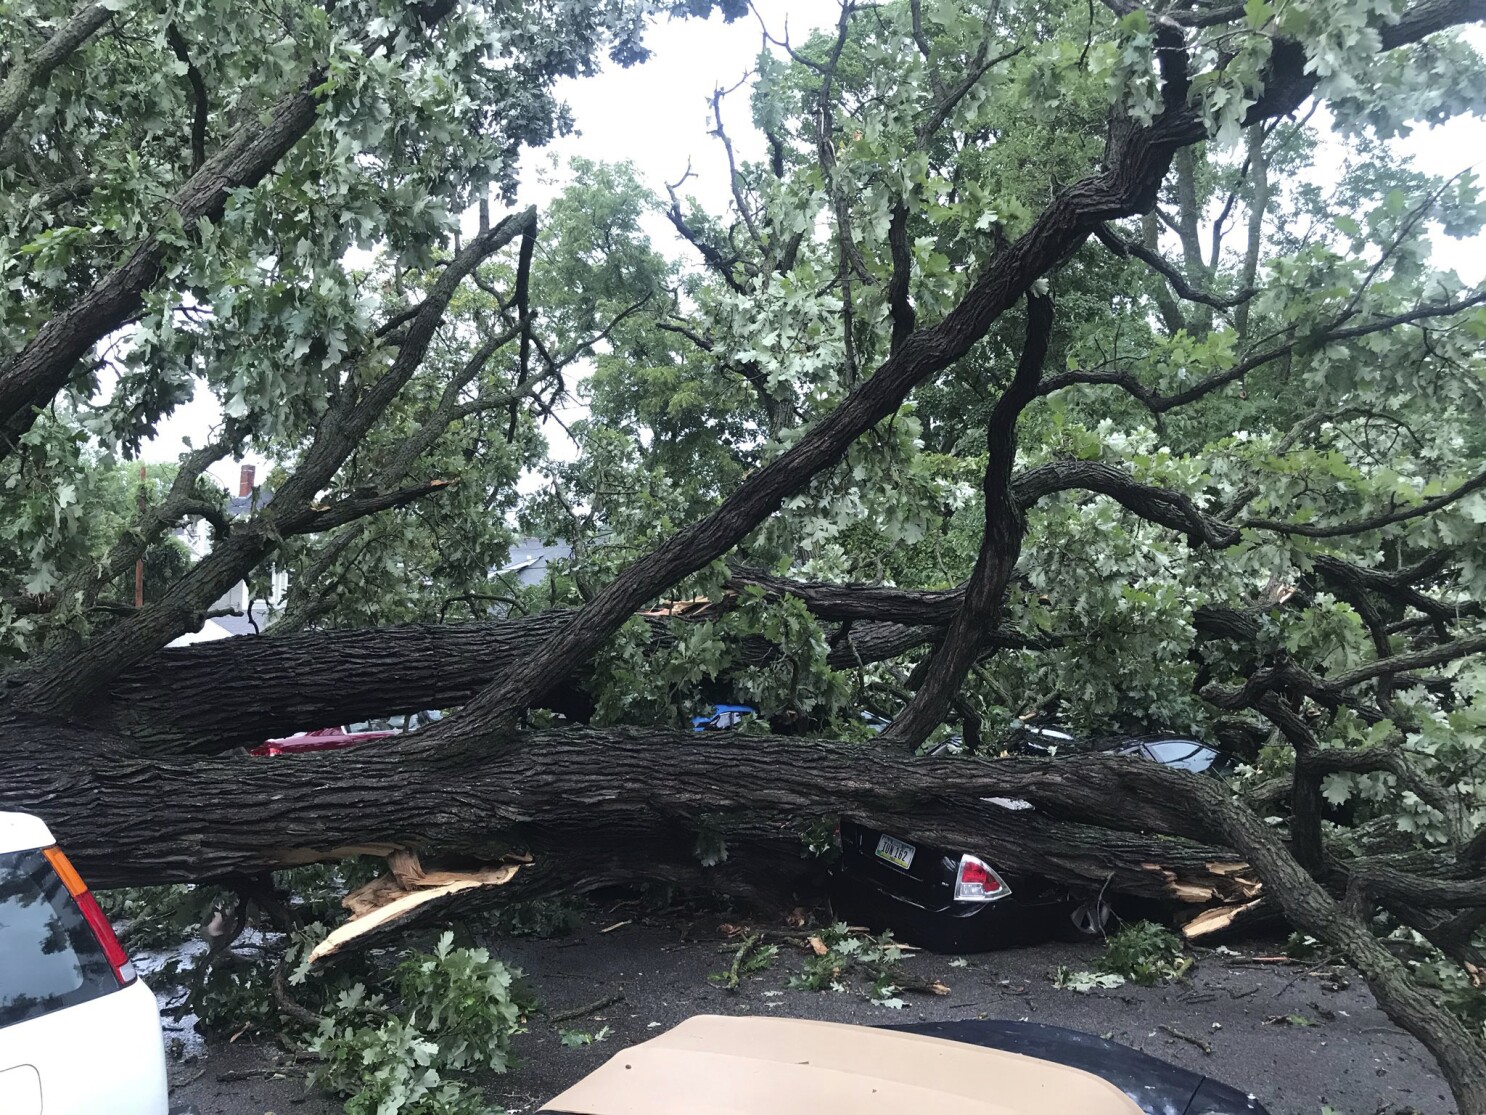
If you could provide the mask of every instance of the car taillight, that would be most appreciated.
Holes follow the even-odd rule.
[[[955,882],[954,897],[956,901],[983,902],[996,900],[1010,895],[1010,889],[990,866],[975,856],[967,854],[961,856]]]
[[[54,846],[44,849],[45,856],[77,905],[91,929],[121,987],[132,983],[137,977],[132,962],[118,940],[106,915],[76,870],[59,847]]]

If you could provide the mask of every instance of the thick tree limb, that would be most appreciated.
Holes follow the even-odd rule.
[[[1434,878],[1377,864],[1348,865],[1348,875],[1356,882],[1384,900],[1397,900],[1429,907],[1478,910],[1486,909],[1486,879],[1446,879]]]
[[[964,594],[963,586],[948,590],[915,590],[875,585],[795,580],[774,575],[762,570],[734,566],[728,584],[738,587],[757,586],[774,595],[798,597],[805,602],[811,613],[822,619],[837,621],[867,620],[910,625],[944,625],[953,617]]]
[[[329,529],[352,520],[358,507],[368,514],[425,493],[421,491],[351,502],[338,512],[327,511],[316,525],[314,508],[319,495],[419,367],[449,303],[462,281],[479,263],[536,224],[534,207],[509,216],[473,240],[445,266],[400,340],[396,357],[382,374],[357,396],[346,392],[325,414],[293,474],[279,487],[272,505],[235,529],[177,581],[171,593],[93,637],[81,652],[59,652],[38,657],[18,680],[10,693],[17,708],[63,717],[98,692],[124,670],[197,625],[204,610],[267,557],[285,535],[315,529]]]
[[[1029,508],[1042,498],[1059,491],[1084,490],[1109,496],[1140,517],[1185,534],[1192,545],[1202,544],[1214,548],[1224,548],[1238,543],[1239,533],[1234,527],[1203,512],[1183,493],[1141,484],[1122,470],[1100,461],[1067,459],[1049,462],[1020,473],[1012,483],[1013,492],[1023,508]]]
[[[911,247],[908,237],[909,212],[906,203],[899,201],[894,207],[889,227],[888,238],[892,261],[892,271],[887,288],[887,296],[892,325],[890,347],[894,352],[912,333],[916,324],[916,313],[910,299],[910,290],[913,263]]]
[[[1025,529],[1025,515],[1011,484],[1016,452],[1016,428],[1021,412],[1033,400],[1052,336],[1053,302],[1045,295],[1029,294],[1027,301],[1027,327],[1022,353],[1013,380],[994,406],[987,427],[988,458],[983,480],[985,524],[977,561],[958,608],[933,656],[913,697],[881,735],[882,742],[915,750],[944,719],[948,708],[983,649],[983,633],[995,629],[1020,551]]]
[[[412,624],[365,630],[294,631],[239,638],[159,651],[122,674],[89,709],[89,723],[127,735],[144,754],[215,754],[308,729],[459,706],[485,686],[519,664],[539,642],[572,620],[573,611],[558,610],[465,624]],[[843,671],[898,656],[938,639],[939,629],[860,621],[829,651],[828,663]],[[586,719],[593,701],[577,677],[558,680],[533,703]],[[778,651],[761,641],[737,649],[743,660],[762,663]],[[651,620],[653,646],[664,647],[674,639],[668,623]]]
[[[0,140],[4,137],[18,119],[31,95],[45,85],[51,73],[61,65],[113,16],[113,10],[101,3],[92,3],[80,9],[56,31],[48,41],[28,59],[16,60],[0,88]]]
[[[103,737],[10,721],[5,732],[21,773],[0,786],[0,808],[22,801],[51,822],[81,867],[102,887],[132,880],[207,879],[393,846],[497,860],[500,847],[562,857],[612,842],[627,853],[671,845],[658,862],[691,858],[696,834],[705,823],[744,846],[787,840],[798,859],[800,834],[822,816],[847,811],[951,844],[994,845],[1011,870],[1026,869],[1050,853],[1067,817],[1112,824],[1127,836],[1109,834],[1119,885],[1143,894],[1173,896],[1166,878],[1133,858],[1132,852],[1179,870],[1221,894],[1230,889],[1201,864],[1229,859],[1217,849],[1134,835],[1143,829],[1195,833],[1201,828],[1173,797],[1132,799],[1120,790],[1169,773],[1155,764],[1113,756],[1087,766],[1031,760],[919,760],[868,747],[814,741],[618,729],[535,733],[513,748],[452,750],[415,734],[342,751],[275,758],[113,759]],[[1100,887],[1104,866],[1076,862],[1056,875]],[[984,796],[1030,799],[1042,808],[1036,814],[984,804]],[[644,877],[647,861],[636,857],[632,877]],[[75,756],[98,756],[81,771]]]
[[[66,308],[44,323],[13,358],[0,367],[0,460],[15,452],[20,437],[31,427],[39,410],[68,382],[80,360],[103,338],[133,319],[142,307],[144,294],[159,280],[167,253],[166,240],[153,233],[136,246],[122,262]],[[309,72],[300,87],[240,126],[208,161],[169,199],[168,208],[178,216],[184,235],[191,236],[200,220],[219,217],[232,190],[257,184],[313,126],[325,88],[322,70]],[[444,0],[436,0],[419,8],[427,27],[443,19],[453,7]],[[75,17],[90,35],[110,13],[96,4]],[[68,36],[66,51],[52,63],[53,67],[83,40]]]

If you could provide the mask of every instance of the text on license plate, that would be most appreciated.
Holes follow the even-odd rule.
[[[876,850],[877,856],[904,869],[910,868],[915,852],[914,846],[887,834],[882,834],[879,839]]]

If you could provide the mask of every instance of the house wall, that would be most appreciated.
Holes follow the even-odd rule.
[[[276,611],[282,606],[287,595],[289,578],[287,569],[281,569],[275,565],[270,567],[269,573],[271,586],[267,601],[271,612]],[[249,606],[249,590],[245,581],[240,581],[213,605],[213,610],[229,609],[246,614]]]

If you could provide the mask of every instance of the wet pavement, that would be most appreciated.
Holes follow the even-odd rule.
[[[554,1026],[539,1012],[515,1042],[518,1066],[488,1085],[489,1100],[514,1112],[531,1112],[620,1050],[698,1013],[773,1014],[870,1025],[990,1017],[1054,1023],[1100,1034],[1256,1094],[1274,1115],[1319,1115],[1326,1104],[1342,1115],[1448,1115],[1456,1110],[1438,1070],[1422,1046],[1387,1020],[1356,973],[1316,965],[1253,960],[1275,952],[1274,941],[1235,945],[1237,956],[1203,950],[1187,979],[1169,986],[1078,993],[1055,989],[1051,976],[1059,965],[1086,969],[1100,952],[1099,946],[1052,944],[967,957],[961,967],[950,957],[914,952],[904,963],[905,974],[949,986],[946,996],[906,994],[900,1011],[873,1005],[861,994],[790,990],[786,985],[806,953],[785,943],[774,963],[730,993],[708,982],[708,974],[725,970],[730,960],[715,917],[709,920],[636,919],[601,932],[628,914],[597,918],[565,939],[486,941],[503,960],[524,970],[548,1013],[559,1013],[623,990],[623,999],[590,1015]],[[331,1115],[341,1104],[307,1092],[301,1079],[268,1077],[281,1054],[271,1042],[246,1036],[232,1044],[216,1042],[172,1066],[176,1100],[193,1102],[201,1115]],[[560,1028],[595,1033],[608,1026],[606,1040],[573,1050],[560,1044]],[[223,1081],[222,1074],[259,1074]]]

